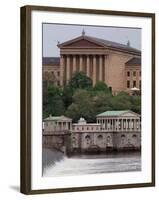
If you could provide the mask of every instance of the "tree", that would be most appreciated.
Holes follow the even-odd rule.
[[[131,104],[131,110],[139,114],[141,114],[141,96],[131,96],[131,102],[132,106]]]
[[[131,97],[125,92],[121,92],[115,96],[113,96],[111,103],[112,110],[130,110],[132,105],[131,104]]]
[[[113,96],[109,93],[106,93],[102,91],[98,91],[98,93],[96,93],[96,94],[92,99],[94,106],[95,115],[96,115],[103,112],[110,110],[112,110],[112,106],[111,104]]]
[[[111,91],[109,87],[102,81],[98,81],[95,85],[93,89],[95,91],[102,91],[106,93],[111,93]]]
[[[62,92],[61,88],[60,88],[57,86],[53,85],[49,85],[48,87],[47,98],[46,97],[47,101],[45,103],[43,110],[43,117],[47,117],[50,113],[51,114],[54,116],[62,115],[64,112],[65,111],[64,104],[62,97]]]
[[[87,90],[79,89],[78,89],[73,96],[73,102],[68,108],[65,114],[66,114],[66,116],[73,118],[73,121],[77,121],[80,117],[84,117],[88,122],[94,122],[95,120],[94,108],[91,96]]]
[[[73,96],[77,89],[87,89],[91,87],[92,87],[92,80],[88,77],[86,76],[84,72],[75,72],[73,76],[70,80],[68,84],[64,87],[63,92],[63,98],[64,104],[66,109],[71,105],[73,100],[72,99]]]
[[[74,89],[70,88],[67,84],[63,89],[63,91],[62,98],[66,109],[72,104],[73,90]]]
[[[86,75],[84,72],[75,72],[73,76],[70,80],[68,84],[68,85],[73,91],[77,89],[88,89],[86,88],[92,87],[92,82],[91,78],[90,78],[87,76]]]

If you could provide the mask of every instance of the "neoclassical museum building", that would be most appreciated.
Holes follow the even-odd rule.
[[[97,115],[96,118],[96,123],[87,123],[85,119],[81,117],[77,123],[72,123],[72,119],[64,116],[51,116],[51,115],[47,118],[43,120],[43,148],[54,148],[61,151],[65,153],[81,153],[104,152],[116,150],[118,151],[121,150],[140,150],[141,146],[141,120],[140,115],[129,110],[122,110],[120,111],[107,111]]]
[[[123,91],[130,93],[132,89],[141,90],[141,51],[130,46],[129,40],[126,45],[86,35],[86,34],[83,30],[81,35],[68,41],[62,43],[58,42],[58,47],[60,51],[60,57],[53,58],[47,57],[43,58],[43,79],[52,81],[54,84],[63,86],[66,85],[75,72],[82,71],[93,80],[93,86],[96,82],[101,81],[105,82],[112,90],[113,94]]]

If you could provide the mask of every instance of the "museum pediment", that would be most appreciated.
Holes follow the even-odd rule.
[[[90,48],[95,47],[102,47],[102,46],[89,41],[85,39],[81,39],[81,40],[73,42],[69,44],[62,46],[65,47],[92,47]]]
[[[110,41],[108,40],[102,39],[95,37],[85,35],[81,35],[83,36],[80,36],[71,40],[69,40],[65,42],[61,43],[59,41],[57,46],[60,48],[104,48],[113,50],[118,51],[120,51],[128,53],[132,53],[136,55],[141,55],[141,51],[133,48],[129,46],[115,42]]]
[[[90,48],[88,47],[92,48],[95,48],[104,47],[104,45],[98,42],[93,40],[94,39],[89,39],[91,38],[84,36],[86,37],[81,36],[81,37],[76,38],[72,40],[70,40],[66,42],[59,44],[58,47],[63,48]]]

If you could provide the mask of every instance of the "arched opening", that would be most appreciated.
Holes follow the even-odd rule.
[[[98,135],[97,139],[98,138],[100,140],[104,139],[103,138],[103,136],[102,135]]]
[[[89,137],[91,136],[87,135],[86,134],[85,139],[89,140],[91,138]]]

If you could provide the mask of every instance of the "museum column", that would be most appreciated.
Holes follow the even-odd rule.
[[[66,64],[66,78],[67,84],[70,79],[70,57],[71,56],[67,55]]]
[[[64,57],[65,56],[61,55],[60,60],[60,85],[63,86],[63,80],[64,76],[63,78],[64,74]]]
[[[73,74],[76,70],[76,55],[73,55]]]
[[[107,79],[108,75],[108,71],[107,66],[108,68],[107,63],[107,55],[104,55],[104,70],[105,68],[104,73],[105,71],[104,76],[104,81],[108,86],[108,77]]]
[[[83,65],[82,67],[83,63],[83,59],[82,55],[80,55],[79,66],[79,71],[83,71]]]
[[[90,60],[89,55],[87,55],[86,62],[86,74],[89,78],[90,76]]]
[[[103,76],[102,67],[102,55],[99,55],[99,80],[102,81],[102,74]]]
[[[93,85],[95,85],[96,81],[96,55],[93,55],[93,77],[92,75],[93,79]]]

